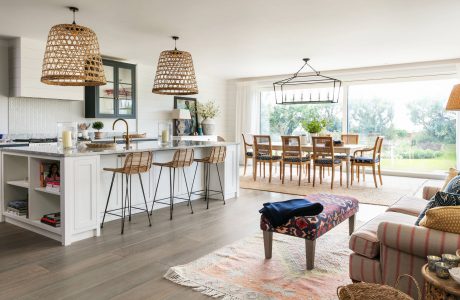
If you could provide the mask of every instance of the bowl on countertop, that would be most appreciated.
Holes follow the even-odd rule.
[[[460,267],[457,267],[449,269],[449,273],[453,280],[458,283],[460,284]]]

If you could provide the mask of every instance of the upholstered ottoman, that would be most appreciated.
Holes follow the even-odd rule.
[[[263,214],[261,217],[260,227],[263,231],[265,254],[266,259],[270,259],[272,255],[272,248],[273,232],[289,235],[305,239],[306,249],[306,267],[308,271],[314,268],[315,246],[316,239],[324,234],[346,219],[349,219],[349,232],[350,236],[354,232],[355,215],[359,208],[358,200],[352,197],[326,194],[313,194],[305,197],[308,201],[321,203],[324,208],[323,212],[316,216],[300,217],[293,217],[285,224],[274,228]]]

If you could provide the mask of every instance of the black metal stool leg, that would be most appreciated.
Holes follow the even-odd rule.
[[[206,199],[207,205],[206,209],[209,209],[209,195],[210,187],[209,189],[210,183],[210,163],[205,163],[207,170],[208,175],[208,179],[206,185]]]
[[[102,222],[100,226],[102,229],[103,227],[105,218],[107,211],[108,206],[110,197],[111,196],[111,192],[112,190],[115,177],[116,173],[114,171],[113,174],[110,187],[109,192],[107,199],[107,200],[103,217]]]
[[[173,210],[172,212],[173,200],[173,183],[171,179],[172,179],[171,177],[172,175],[171,168],[169,168],[169,172],[170,186],[170,220],[172,220],[172,216]]]
[[[172,198],[171,209],[173,212],[174,208],[174,204],[175,190],[175,180],[176,172],[176,168],[173,168],[173,175],[172,180],[173,178],[172,185]]]
[[[121,211],[122,215],[121,220],[122,224],[121,225],[121,234],[125,233],[124,232],[124,227],[125,215],[124,198],[125,198],[124,191],[124,176],[122,173],[122,177],[121,184],[122,182],[121,189]]]
[[[224,196],[222,184],[219,170],[218,165],[219,164],[215,164],[218,176],[220,186],[221,190],[222,198],[224,205],[226,204],[225,200],[225,196]]]
[[[182,168],[185,182],[186,187],[188,196],[188,205],[190,205],[191,212],[193,215],[193,209],[191,201],[191,193],[189,192],[188,185],[185,172],[184,168]]]
[[[131,218],[132,214],[131,215],[132,201],[132,176],[130,173],[129,178],[129,222],[131,222]]]
[[[153,201],[151,210],[150,215],[154,214],[153,213],[153,207],[156,200],[157,193],[159,185],[159,182],[161,177],[162,169],[163,168],[161,165],[160,170],[160,172],[158,178],[156,187]]]
[[[190,193],[191,196],[193,193],[193,188],[195,180],[198,167],[199,163],[197,161],[196,166],[193,179],[192,182]],[[188,203],[187,205],[189,205]]]
[[[149,226],[152,226],[150,216],[148,209],[148,207],[147,203],[144,189],[142,180],[141,175],[140,173],[138,174],[141,187],[143,195],[145,205],[146,209],[147,216],[149,221]]]

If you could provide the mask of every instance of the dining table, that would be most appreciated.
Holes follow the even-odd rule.
[[[350,177],[351,163],[350,159],[352,155],[353,155],[355,151],[364,149],[369,147],[367,145],[355,144],[341,144],[339,145],[334,145],[334,153],[346,154],[345,163],[346,161],[346,184],[348,189],[350,182]],[[282,142],[271,142],[272,150],[278,151],[282,151]],[[305,144],[301,146],[302,151],[313,153],[313,144]]]

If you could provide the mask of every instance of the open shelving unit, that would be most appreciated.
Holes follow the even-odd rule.
[[[3,154],[3,193],[2,197],[3,213],[4,218],[10,223],[46,236],[55,240],[62,241],[63,231],[61,227],[55,227],[43,223],[39,220],[46,214],[53,213],[61,211],[61,197],[60,192],[51,191],[41,186],[40,175],[40,167],[43,162],[49,163],[52,162],[60,165],[60,159],[31,157],[18,155]],[[28,199],[28,211],[27,215],[17,215],[7,211],[9,201]]]

